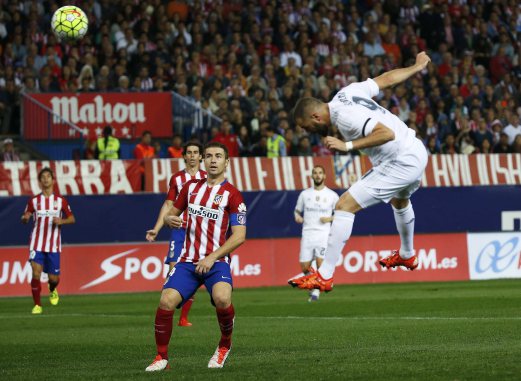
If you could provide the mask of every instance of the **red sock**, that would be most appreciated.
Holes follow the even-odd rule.
[[[224,308],[216,308],[216,312],[221,332],[221,338],[219,343],[219,347],[223,347],[230,348],[231,346],[231,338],[233,330],[235,313],[233,305],[228,306],[230,307]]]
[[[193,297],[189,299],[188,299],[181,309],[180,321],[183,320],[188,320],[188,315],[191,308],[192,304],[194,300]]]
[[[157,353],[164,359],[168,359],[168,346],[172,332],[173,325],[172,323],[174,311],[165,310],[158,308],[156,312],[155,325],[155,337],[157,349]]]
[[[41,306],[41,296],[40,298],[41,292],[41,283],[39,279],[34,279],[34,277],[31,281],[31,287],[34,304],[37,305]]]

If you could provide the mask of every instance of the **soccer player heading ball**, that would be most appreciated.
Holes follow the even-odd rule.
[[[415,215],[409,198],[418,188],[427,163],[427,152],[422,142],[416,138],[414,130],[410,129],[395,115],[372,100],[381,90],[404,81],[425,68],[431,60],[424,51],[417,55],[415,64],[409,67],[389,71],[373,79],[351,84],[338,92],[330,103],[325,103],[313,98],[303,98],[298,101],[294,110],[294,118],[297,124],[309,132],[317,132],[325,136],[329,134],[329,125],[336,125],[345,141],[329,136],[326,139],[327,148],[341,152],[348,152],[354,149],[363,150],[370,158],[374,167],[340,197],[336,207],[324,261],[318,272],[288,281],[292,286],[304,289],[319,289],[323,291],[331,291],[333,284],[333,276],[337,260],[351,234],[356,212],[381,202],[392,203],[396,225],[401,239],[401,247],[386,258],[379,260],[379,264],[387,268],[402,266],[413,270],[419,265],[413,245],[414,225]]]
[[[179,260],[170,272],[163,288],[155,320],[155,335],[157,350],[157,355],[153,362],[147,367],[145,371],[159,371],[168,367],[168,346],[171,335],[174,310],[190,299],[199,287],[204,284],[211,297],[211,302],[215,305],[221,336],[218,346],[208,364],[208,368],[222,368],[230,352],[235,313],[231,298],[233,285],[229,257],[230,253],[242,244],[246,238],[246,208],[241,194],[235,187],[225,180],[225,172],[229,163],[227,147],[215,141],[205,147],[203,157],[207,174],[207,179],[189,181],[184,186],[175,202],[170,214],[165,217],[165,224],[173,228],[180,228],[184,221],[179,217],[185,209],[188,213],[185,242]],[[231,226],[231,235],[227,235]]]

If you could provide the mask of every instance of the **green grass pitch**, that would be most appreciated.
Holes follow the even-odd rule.
[[[43,298],[44,315],[31,316],[32,301],[29,297],[0,299],[0,380],[239,380],[521,380],[521,280],[496,281],[337,286],[333,292],[322,296],[318,303],[309,304],[305,292],[289,288],[238,289],[234,293],[236,315],[233,348],[225,368],[219,370],[207,369],[207,363],[217,345],[219,334],[215,315],[206,291],[199,291],[192,309],[191,320],[195,325],[190,328],[175,327],[170,345],[171,370],[147,375],[143,370],[155,356],[153,324],[159,293],[71,296],[63,295],[58,307],[50,307],[47,297]]]

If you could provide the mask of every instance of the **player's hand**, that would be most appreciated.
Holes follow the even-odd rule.
[[[304,221],[302,216],[298,214],[295,214],[295,222],[299,224],[302,224]]]
[[[23,214],[21,218],[21,222],[24,224],[27,224],[29,222],[30,218],[31,215],[26,213],[27,214]]]
[[[347,152],[346,143],[343,141],[335,137],[329,136],[328,135],[325,139],[325,144],[328,149],[340,152]]]
[[[198,263],[196,267],[195,271],[197,274],[202,275],[208,273],[213,266],[216,260],[213,255],[210,254],[204,258],[200,261]]]
[[[171,228],[178,228],[182,227],[182,225],[183,221],[181,217],[173,215],[169,215],[164,217],[164,223]]]
[[[330,217],[321,217],[320,220],[320,222],[324,224],[326,223],[330,223],[332,220],[332,218]]]
[[[52,220],[52,222],[53,224],[58,226],[62,225],[63,220],[62,219],[58,217],[54,217]]]
[[[418,71],[425,69],[425,68],[431,60],[429,56],[424,52],[421,52],[417,54],[416,59],[416,66],[418,67]]]
[[[146,232],[146,239],[148,242],[152,242],[155,241],[156,237],[157,237],[158,233],[156,230],[152,229]]]

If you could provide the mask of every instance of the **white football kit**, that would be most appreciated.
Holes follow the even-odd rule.
[[[302,231],[301,247],[299,259],[300,262],[310,262],[315,258],[324,258],[331,223],[321,223],[320,217],[329,217],[332,215],[339,197],[335,192],[326,187],[320,190],[316,190],[312,187],[301,192],[298,198],[295,211],[302,215],[304,220]]]
[[[354,83],[340,90],[328,104],[331,117],[331,123],[337,126],[345,141],[352,141],[369,135],[378,122],[394,131],[395,139],[382,145],[363,150],[369,157],[374,167],[350,188],[349,192],[362,208],[366,208],[382,201],[387,203],[393,198],[405,199],[410,197],[419,187],[423,173],[427,163],[427,152],[422,142],[415,137],[415,131],[409,128],[395,115],[372,100],[379,92],[379,88],[375,81],[370,78],[363,82]]]

